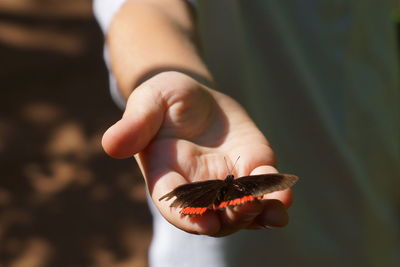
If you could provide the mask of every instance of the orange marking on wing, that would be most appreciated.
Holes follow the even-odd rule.
[[[221,209],[225,208],[229,206],[235,206],[243,204],[247,202],[255,200],[255,198],[251,195],[247,196],[245,196],[241,198],[237,198],[229,201],[222,202],[216,207],[217,206],[213,206],[213,209],[217,209],[215,208]]]
[[[251,195],[247,196],[246,196],[241,199],[241,203],[243,203],[255,200],[255,198]]]
[[[222,209],[227,207],[228,206],[228,202],[226,200],[225,202],[221,202],[218,207],[218,209]]]
[[[230,206],[234,206],[243,204],[247,202],[252,201],[255,199],[253,196],[249,195],[250,196],[245,196],[241,198],[234,199],[230,201],[229,201],[228,205]]]
[[[186,215],[201,215],[208,209],[205,207],[184,207],[186,208],[181,209],[180,213]]]
[[[237,205],[240,204],[240,199],[238,198],[236,199],[232,199],[234,200],[229,201],[228,205],[231,206]]]

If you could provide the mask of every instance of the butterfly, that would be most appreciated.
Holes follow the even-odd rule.
[[[257,199],[262,199],[264,194],[284,190],[292,186],[298,181],[298,177],[292,174],[273,173],[266,174],[246,176],[235,179],[232,174],[227,175],[224,180],[211,180],[195,182],[181,185],[159,199],[159,201],[164,200],[168,200],[174,197],[176,198],[169,207],[177,207],[181,208],[180,213],[184,215],[195,216],[202,215],[208,210],[216,210],[223,209],[227,207],[241,205],[247,202],[253,201]]]

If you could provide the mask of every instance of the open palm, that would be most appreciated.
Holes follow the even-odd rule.
[[[157,200],[162,196],[181,184],[197,181],[226,178],[227,172],[224,157],[232,167],[232,162],[239,156],[241,157],[233,172],[237,176],[275,172],[273,152],[265,138],[239,104],[229,97],[206,87],[184,74],[173,72],[166,72],[153,77],[134,90],[128,100],[126,109],[122,119],[110,128],[103,137],[103,146],[108,154],[115,157],[127,157],[135,155],[144,176],[154,203],[164,217],[177,227],[188,232],[218,236],[226,235],[244,228],[259,228],[263,225],[266,217],[279,217],[275,226],[284,226],[286,213],[283,204],[289,205],[291,200],[291,191],[287,190],[270,194],[266,197],[281,200],[277,201],[253,202],[220,211],[207,212],[202,216],[189,217],[180,214],[178,209],[169,207],[171,201],[167,202]]]

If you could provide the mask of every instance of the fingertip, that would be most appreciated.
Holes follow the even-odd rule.
[[[266,202],[264,207],[264,211],[256,218],[255,222],[259,225],[269,228],[283,227],[287,225],[289,221],[289,216],[286,208],[284,204],[278,200],[272,199]]]
[[[280,191],[276,191],[268,194],[267,196],[266,194],[266,199],[276,199],[280,201],[282,203],[288,208],[292,205],[293,199],[293,193],[292,191],[289,187],[288,189]],[[267,165],[263,165],[256,168],[252,171],[251,175],[255,175],[267,173],[278,173],[278,171],[275,167]]]
[[[179,208],[167,207],[163,204],[159,204],[155,203],[158,208],[165,219],[170,223],[176,227],[188,233],[199,235],[218,236],[219,231],[220,233],[221,226],[218,215],[213,211],[207,211],[203,214],[198,216],[194,216],[184,215],[179,212]]]
[[[116,143],[117,137],[116,135],[115,137],[114,125],[107,129],[107,130],[103,135],[101,142],[103,149],[107,155],[108,154],[110,157],[117,158],[123,158],[119,153],[118,148],[117,141]]]
[[[204,215],[200,216],[192,217],[188,217],[191,223],[191,228],[195,230],[197,234],[201,235],[216,236],[219,232],[221,228],[221,227],[218,216],[214,213],[216,212],[207,211]]]
[[[268,194],[265,196],[265,199],[275,200],[279,200],[286,208],[290,208],[293,202],[293,193],[291,189],[290,188],[285,190],[280,191],[276,191]]]
[[[262,210],[263,209],[263,205],[258,201],[251,201],[253,202],[248,202],[242,205],[234,206],[232,209],[236,215],[237,216],[243,216],[243,215],[247,217],[254,217],[259,214]]]
[[[277,169],[271,165],[263,165],[255,168],[251,173],[251,175],[256,175],[270,173],[278,173]]]
[[[131,130],[134,128],[129,126],[125,119],[121,119],[121,120],[117,122],[108,129],[104,134],[102,138],[102,146],[105,152],[110,156],[114,158],[125,158],[133,156],[137,151],[137,140],[135,133]]]
[[[263,210],[263,205],[257,201],[252,201],[254,202],[249,202],[242,205],[236,206],[232,208],[226,208],[224,211],[220,212],[221,228],[217,236],[225,236],[231,234],[240,230],[248,227],[258,216]]]

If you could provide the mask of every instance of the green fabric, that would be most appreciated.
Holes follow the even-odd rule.
[[[247,1],[220,0],[216,1],[198,1],[198,17],[204,55],[219,85],[219,89],[233,96],[243,104],[269,140],[277,154],[279,171],[299,174],[302,180],[294,187],[295,202],[290,211],[292,223],[284,230],[260,232],[244,232],[226,239],[228,266],[265,266],[400,266],[400,96],[398,59],[395,26],[392,20],[393,3],[389,1],[276,1],[255,0]]]

